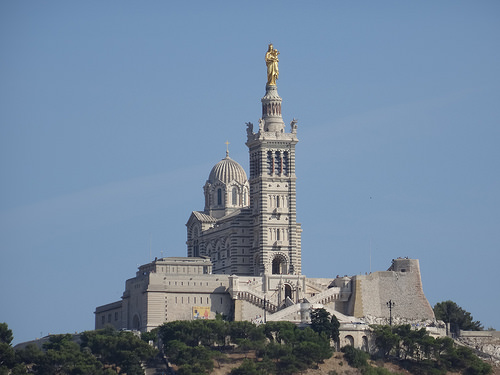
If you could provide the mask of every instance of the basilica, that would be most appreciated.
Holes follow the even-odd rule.
[[[309,278],[301,273],[301,226],[296,220],[296,192],[295,147],[298,142],[298,125],[295,119],[286,127],[282,115],[282,101],[277,88],[279,52],[271,44],[265,56],[267,71],[267,81],[262,99],[262,111],[257,127],[250,122],[246,123],[246,142],[249,152],[249,173],[225,151],[227,156],[214,165],[203,188],[205,201],[203,210],[191,212],[187,221],[187,256],[160,258],[139,267],[134,277],[126,281],[125,290],[119,301],[97,307],[95,313],[95,328],[101,328],[109,324],[119,329],[130,329],[148,331],[166,322],[175,320],[214,319],[217,314],[236,320],[246,320],[258,323],[268,321],[285,320],[304,324],[308,322],[311,308],[323,307],[336,316],[343,325],[344,341],[362,347],[367,345],[363,326],[368,322],[386,322],[392,312],[387,307],[387,300],[399,307],[394,312],[396,318],[406,321],[434,321],[433,311],[423,292],[418,260],[405,258],[393,259],[387,270],[360,275],[331,278]]]

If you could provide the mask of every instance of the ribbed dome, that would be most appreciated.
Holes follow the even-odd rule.
[[[233,160],[228,156],[227,156],[215,165],[210,173],[208,181],[212,184],[219,180],[226,184],[234,180],[242,184],[244,184],[247,180],[247,176],[243,168],[240,164]]]

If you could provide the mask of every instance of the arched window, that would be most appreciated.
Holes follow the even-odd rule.
[[[285,299],[288,298],[292,299],[292,289],[290,285],[289,284],[285,284]]]
[[[235,206],[237,205],[238,192],[236,187],[235,186],[232,190],[232,205]]]
[[[244,190],[243,195],[243,200],[242,205],[245,206],[246,206],[247,202],[246,204],[247,200],[247,194],[246,190]]]
[[[282,159],[283,165],[283,173],[284,175],[288,175],[288,169],[289,171],[288,164],[289,162],[288,151],[285,151],[283,154],[283,161]]]
[[[217,205],[222,205],[222,189],[220,188],[218,189],[217,190]]]
[[[196,240],[194,240],[193,247],[193,256],[196,257],[200,256],[199,249],[199,242],[196,238]]]
[[[349,335],[346,335],[344,341],[346,346],[347,345],[354,346],[354,340],[353,336]]]
[[[267,160],[268,174],[271,175],[274,173],[274,160],[272,151],[268,151],[267,154]]]
[[[280,151],[275,151],[275,155],[274,164],[275,164],[274,169],[274,173],[276,174],[280,174],[281,172],[281,160]]]
[[[277,256],[277,257],[273,259],[272,264],[272,274],[284,274],[285,263],[284,260],[281,256]]]

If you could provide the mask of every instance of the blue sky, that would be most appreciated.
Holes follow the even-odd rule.
[[[302,1],[205,2],[129,1],[0,1],[0,175],[0,318],[14,331],[15,343],[45,335],[94,329],[94,307],[120,299],[126,279],[153,256],[185,256],[185,224],[192,210],[203,210],[203,186],[213,165],[225,156],[225,140],[229,140],[230,155],[248,170],[245,121],[258,122],[266,80],[264,56],[269,41],[281,52],[278,89],[282,98],[285,123],[298,118],[297,185],[298,220],[303,225],[303,274],[315,278],[388,269],[392,258],[407,256],[420,259],[424,291],[432,305],[451,298],[486,326],[500,329],[500,299],[498,269],[500,262],[500,22],[499,1],[337,1],[306,3]]]

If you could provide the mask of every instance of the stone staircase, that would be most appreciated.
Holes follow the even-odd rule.
[[[236,299],[244,300],[253,304],[263,309],[265,303],[265,310],[268,312],[273,313],[278,310],[278,306],[267,299],[264,295],[252,290],[241,290],[236,292]]]
[[[339,301],[347,301],[349,297],[350,293],[343,293],[339,287],[333,287],[311,297],[307,297],[307,301],[312,304],[320,304],[325,305],[332,302]]]
[[[293,321],[300,321],[300,312],[301,304],[297,303],[285,308],[278,311],[273,314],[267,316],[267,321],[278,321],[282,320]]]
[[[307,279],[306,280],[306,285],[307,287],[318,291],[319,292],[325,290],[325,286],[314,281]]]

